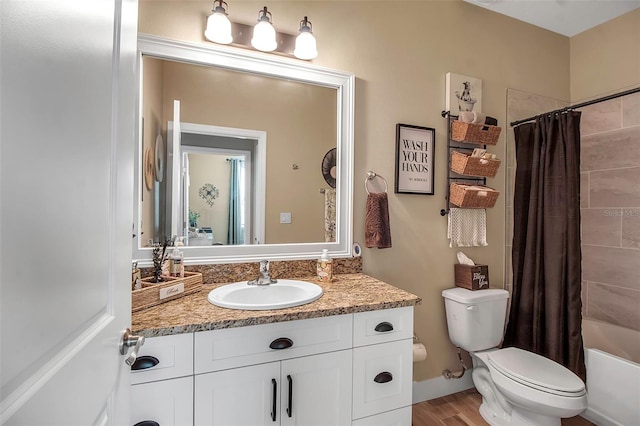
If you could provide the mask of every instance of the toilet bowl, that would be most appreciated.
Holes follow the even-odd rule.
[[[474,368],[487,368],[491,380],[495,388],[511,406],[509,415],[497,420],[500,416],[491,411],[492,405],[488,404],[483,415],[490,424],[537,425],[561,425],[560,419],[577,415],[586,409],[587,396],[584,384],[578,377],[560,364],[539,355],[515,348],[502,349],[471,353],[475,361]]]
[[[461,288],[443,290],[449,335],[453,343],[471,354],[473,362],[472,378],[475,386],[483,398],[479,412],[489,424],[496,426],[510,425],[551,426],[561,426],[561,418],[576,416],[587,407],[587,397],[585,386],[581,379],[565,367],[545,357],[517,348],[496,349],[501,339],[505,320],[508,294],[505,290],[487,290],[473,291]]]

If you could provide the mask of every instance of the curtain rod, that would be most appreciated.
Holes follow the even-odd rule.
[[[516,126],[520,124],[534,120],[537,117],[541,115],[548,115],[565,112],[566,111],[580,108],[594,104],[613,99],[636,93],[640,92],[640,87],[636,87],[638,88],[630,89],[625,91],[584,102],[574,105],[555,110],[524,119],[511,122],[510,125],[511,127]]]

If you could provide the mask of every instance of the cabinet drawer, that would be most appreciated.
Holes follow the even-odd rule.
[[[411,338],[413,337],[413,307],[407,307],[388,309],[358,313],[354,314],[354,347],[369,345]]]
[[[352,426],[411,426],[412,418],[412,406],[403,408],[356,420],[352,422]]]
[[[353,351],[353,369],[354,373],[353,386],[353,418],[357,419],[404,407],[410,406],[412,402],[412,339],[408,339],[393,342],[356,348]]]
[[[131,379],[131,383],[135,384],[193,375],[193,333],[181,334],[149,338],[145,339],[145,343],[141,348],[138,358],[139,360],[143,357],[154,357],[158,362],[156,365],[142,370],[132,370]]]
[[[308,355],[346,349],[352,347],[352,314],[292,321],[195,333],[195,373],[197,374]],[[276,341],[279,341],[281,349],[274,349]]]
[[[193,424],[193,376],[142,384],[131,385],[131,412],[130,417],[132,425],[147,421],[154,421],[163,426],[184,426]]]

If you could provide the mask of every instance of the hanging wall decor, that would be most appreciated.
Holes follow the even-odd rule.
[[[460,112],[469,111],[482,112],[482,80],[472,77],[456,74],[450,72],[446,74],[445,84],[446,94],[445,111],[450,111],[452,115],[457,116]]]
[[[199,196],[206,201],[209,206],[213,206],[215,199],[219,197],[219,190],[213,185],[209,183],[205,183],[199,190]]]
[[[336,188],[336,180],[337,172],[336,168],[337,160],[337,149],[332,147],[325,155],[323,159],[321,168],[322,174],[324,178],[328,185],[332,188]]]
[[[402,193],[434,195],[434,159],[435,129],[426,127],[403,124],[396,124],[396,154],[395,193]]]

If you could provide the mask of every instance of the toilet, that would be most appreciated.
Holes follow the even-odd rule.
[[[479,410],[485,421],[494,426],[512,425],[561,426],[561,418],[576,416],[587,408],[587,395],[584,384],[578,376],[563,366],[545,357],[517,348],[496,348],[502,342],[509,293],[505,290],[491,289],[473,291],[457,287],[443,291],[448,329],[450,339],[456,346],[469,352],[473,361],[472,379],[476,388],[482,396],[482,403]]]

